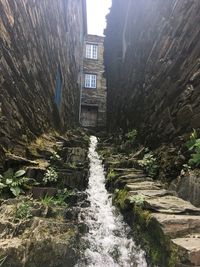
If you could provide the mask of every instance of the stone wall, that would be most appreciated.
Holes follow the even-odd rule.
[[[3,148],[10,150],[16,142],[26,141],[43,132],[48,129],[58,126],[64,129],[71,127],[78,123],[78,113],[80,101],[80,89],[83,43],[86,30],[86,21],[85,0],[55,0],[57,1],[45,0],[40,1],[32,0],[0,0],[1,50],[0,103],[0,145],[1,149],[0,156]],[[57,107],[55,103],[55,95],[57,96]],[[56,83],[58,88],[56,93]]]
[[[104,37],[93,35],[88,35],[86,39],[86,44],[94,44],[98,45],[98,58],[96,59],[89,59],[85,57],[86,53],[86,49],[84,52],[83,72],[82,83],[82,93],[81,102],[82,106],[86,107],[89,106],[93,106],[98,108],[97,125],[97,126],[101,128],[106,126],[106,103],[107,95],[106,84],[106,80],[104,76]],[[98,75],[97,76],[97,85],[95,89],[89,88],[85,88],[85,74],[91,74],[89,73]],[[83,107],[82,110],[83,112]]]
[[[128,130],[134,128],[139,129],[142,140],[153,147],[157,147],[162,142],[177,141],[177,136],[182,136],[192,131],[192,127],[196,129],[200,128],[200,29],[200,0],[113,0],[113,4],[111,12],[108,16],[108,26],[106,31],[105,46],[105,60],[107,77],[108,95],[108,125],[111,130],[121,128]]]

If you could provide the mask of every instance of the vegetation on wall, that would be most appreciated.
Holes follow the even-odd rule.
[[[20,170],[16,172],[14,172],[14,170],[10,168],[5,172],[4,171],[3,175],[0,175],[0,192],[6,194],[6,193],[10,194],[10,193],[16,197],[20,195],[22,193],[27,189],[30,189],[32,185],[36,184],[35,180],[25,177],[25,173],[27,173],[23,170]]]
[[[200,165],[200,137],[199,139],[196,131],[197,130],[193,130],[192,134],[190,135],[190,139],[186,144],[187,147],[191,154],[191,157],[189,161],[189,165],[192,167],[199,167]]]
[[[158,173],[159,168],[158,161],[155,155],[151,152],[146,152],[142,160],[138,160],[139,165],[140,165],[149,176],[155,178]]]

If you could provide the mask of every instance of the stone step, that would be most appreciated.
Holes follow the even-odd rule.
[[[162,229],[164,233],[172,238],[175,238],[184,236],[188,234],[197,233],[195,232],[200,232],[200,216],[198,215],[181,215],[156,213],[152,213],[151,216],[158,222]]]
[[[193,205],[189,202],[175,196],[162,196],[164,197],[160,197],[145,199],[145,207],[146,209],[162,213],[177,214],[181,214],[179,213],[186,214],[200,214],[200,208],[198,208]]]
[[[151,198],[160,197],[168,195],[176,195],[176,192],[167,190],[165,189],[161,189],[157,190],[144,190],[130,191],[128,192],[128,196],[131,197],[137,195],[139,195],[144,196],[145,200],[147,198]]]
[[[149,180],[153,181],[153,179],[149,177],[142,172],[132,172],[134,173],[130,173],[125,175],[120,175],[119,178],[122,179],[128,179],[143,178],[147,178],[148,182]]]
[[[158,182],[145,181],[145,182],[132,183],[128,184],[125,185],[125,189],[128,191],[146,190],[160,190],[158,189],[162,188],[162,184]]]
[[[181,255],[181,261],[184,262],[184,261],[190,264],[193,266],[199,267],[200,265],[200,234],[198,233],[196,234],[194,234],[186,236],[185,237],[172,239],[172,242],[177,246],[179,254]]]
[[[113,171],[120,174],[124,174],[124,175],[129,173],[130,175],[130,173],[139,174],[143,174],[143,172],[144,171],[133,168],[113,168]]]
[[[118,188],[122,188],[125,187],[126,184],[131,184],[141,182],[139,183],[144,182],[150,182],[153,180],[150,178],[146,178],[148,177],[142,178],[135,178],[131,179],[123,178],[123,180],[120,176],[120,178],[118,178],[114,184],[114,187]]]

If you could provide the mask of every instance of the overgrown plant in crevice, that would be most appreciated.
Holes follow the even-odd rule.
[[[145,153],[145,154],[142,160],[138,160],[138,162],[139,164],[150,177],[155,178],[158,174],[159,168],[158,161],[155,155],[150,151],[150,152]],[[149,151],[148,148],[147,151]]]
[[[10,168],[0,176],[0,192],[3,193],[7,194],[6,193],[10,194],[10,193],[16,197],[25,192],[23,191],[29,189],[32,187],[32,186],[36,184],[36,180],[25,177],[25,173],[27,173],[23,170],[19,170],[15,172],[14,170]]]
[[[17,205],[14,210],[14,215],[15,219],[27,219],[32,217],[32,210],[31,203],[27,201],[22,201],[21,203],[17,204]]]
[[[137,147],[138,143],[137,144],[137,139],[138,133],[136,129],[133,129],[127,133],[123,136],[123,140],[121,144],[120,149],[121,151],[126,153],[128,154],[134,151]]]
[[[58,179],[58,175],[56,171],[53,167],[49,167],[46,172],[43,178],[43,181],[45,185],[48,184],[52,183],[56,183]]]
[[[200,137],[199,139],[196,131],[197,130],[193,130],[192,134],[190,135],[190,139],[186,144],[187,147],[191,154],[191,158],[189,159],[189,163],[188,161],[189,166],[194,167],[200,167]]]
[[[115,178],[117,174],[116,173],[113,169],[110,169],[107,175],[106,179],[110,181],[111,181]]]
[[[142,195],[138,194],[133,196],[132,196],[129,198],[130,202],[131,203],[135,203],[133,204],[139,207],[144,207],[144,205],[145,197]]]
[[[50,157],[50,161],[51,165],[60,165],[62,161],[61,157],[59,156],[57,152],[53,151],[51,156]]]
[[[106,187],[108,191],[113,191],[114,189],[114,184],[118,176],[116,172],[112,169],[110,169],[106,177]]]
[[[68,201],[70,197],[70,196],[74,195],[74,192],[69,190],[66,188],[58,190],[57,194],[53,197],[47,195],[43,198],[41,199],[41,203],[45,206],[49,207],[53,205],[58,206],[63,206],[67,207],[68,205]]]
[[[129,132],[125,134],[125,136],[130,142],[134,144],[134,143],[136,140],[137,135],[138,133],[136,129],[134,129]]]

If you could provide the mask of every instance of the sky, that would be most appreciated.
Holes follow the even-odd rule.
[[[88,34],[91,34],[103,36],[104,35],[103,32],[106,27],[106,21],[105,17],[109,12],[109,8],[111,7],[112,1],[113,0],[87,0],[87,12],[88,22],[87,20],[88,26]]]

